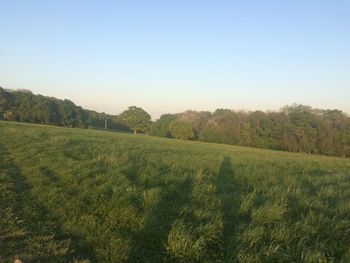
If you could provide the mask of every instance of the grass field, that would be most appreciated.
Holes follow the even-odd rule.
[[[0,122],[0,262],[11,262],[16,255],[25,262],[246,262],[350,262],[350,159],[308,155],[152,137],[147,136],[6,122]]]

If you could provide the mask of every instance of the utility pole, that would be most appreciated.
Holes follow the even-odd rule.
[[[105,119],[105,131],[107,131],[107,119]]]

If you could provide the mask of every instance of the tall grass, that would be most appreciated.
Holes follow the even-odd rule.
[[[350,159],[308,155],[178,140],[170,140],[145,136],[4,122],[0,122],[0,143],[7,156],[18,169],[15,173],[2,172],[1,177],[1,188],[7,189],[8,181],[20,176],[28,187],[27,193],[43,207],[30,206],[33,211],[48,211],[50,220],[40,213],[32,222],[50,222],[60,229],[48,228],[43,235],[38,228],[23,228],[19,222],[12,220],[25,220],[22,215],[15,217],[7,214],[13,202],[7,201],[1,204],[1,226],[13,226],[13,243],[1,241],[7,249],[0,251],[0,257],[8,258],[20,253],[22,231],[31,230],[33,235],[46,236],[53,245],[40,248],[50,250],[48,257],[64,260],[85,259],[102,262],[350,262],[350,184]],[[29,247],[44,241],[26,242]],[[7,162],[2,157],[0,162],[3,167]],[[25,249],[23,256],[32,255]],[[19,194],[11,190],[14,199]],[[25,205],[18,210],[27,210]],[[28,256],[28,261],[37,262]]]

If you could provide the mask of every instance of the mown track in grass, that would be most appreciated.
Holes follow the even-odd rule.
[[[82,248],[74,248],[73,239],[62,232],[53,215],[36,199],[32,196],[30,188],[21,174],[20,170],[16,165],[4,146],[0,144],[0,190],[1,194],[0,199],[0,227],[0,262],[13,262],[15,256],[25,262],[84,262],[84,260],[79,260],[79,255],[88,255],[87,251],[83,251]]]
[[[304,262],[348,262],[350,255],[350,191],[349,159],[307,155],[203,143],[164,139],[138,135],[133,135],[35,125],[0,122],[0,140],[15,161],[30,188],[30,195],[43,205],[59,225],[62,235],[77,237],[70,243],[81,248],[92,248],[91,254],[86,250],[86,257],[101,262]]]

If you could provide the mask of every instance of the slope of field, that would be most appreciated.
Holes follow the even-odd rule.
[[[146,136],[5,122],[0,123],[0,261],[10,261],[17,255],[29,262],[61,262],[84,260],[103,262],[331,262],[350,262],[350,159],[307,155],[231,146],[157,138]]]

